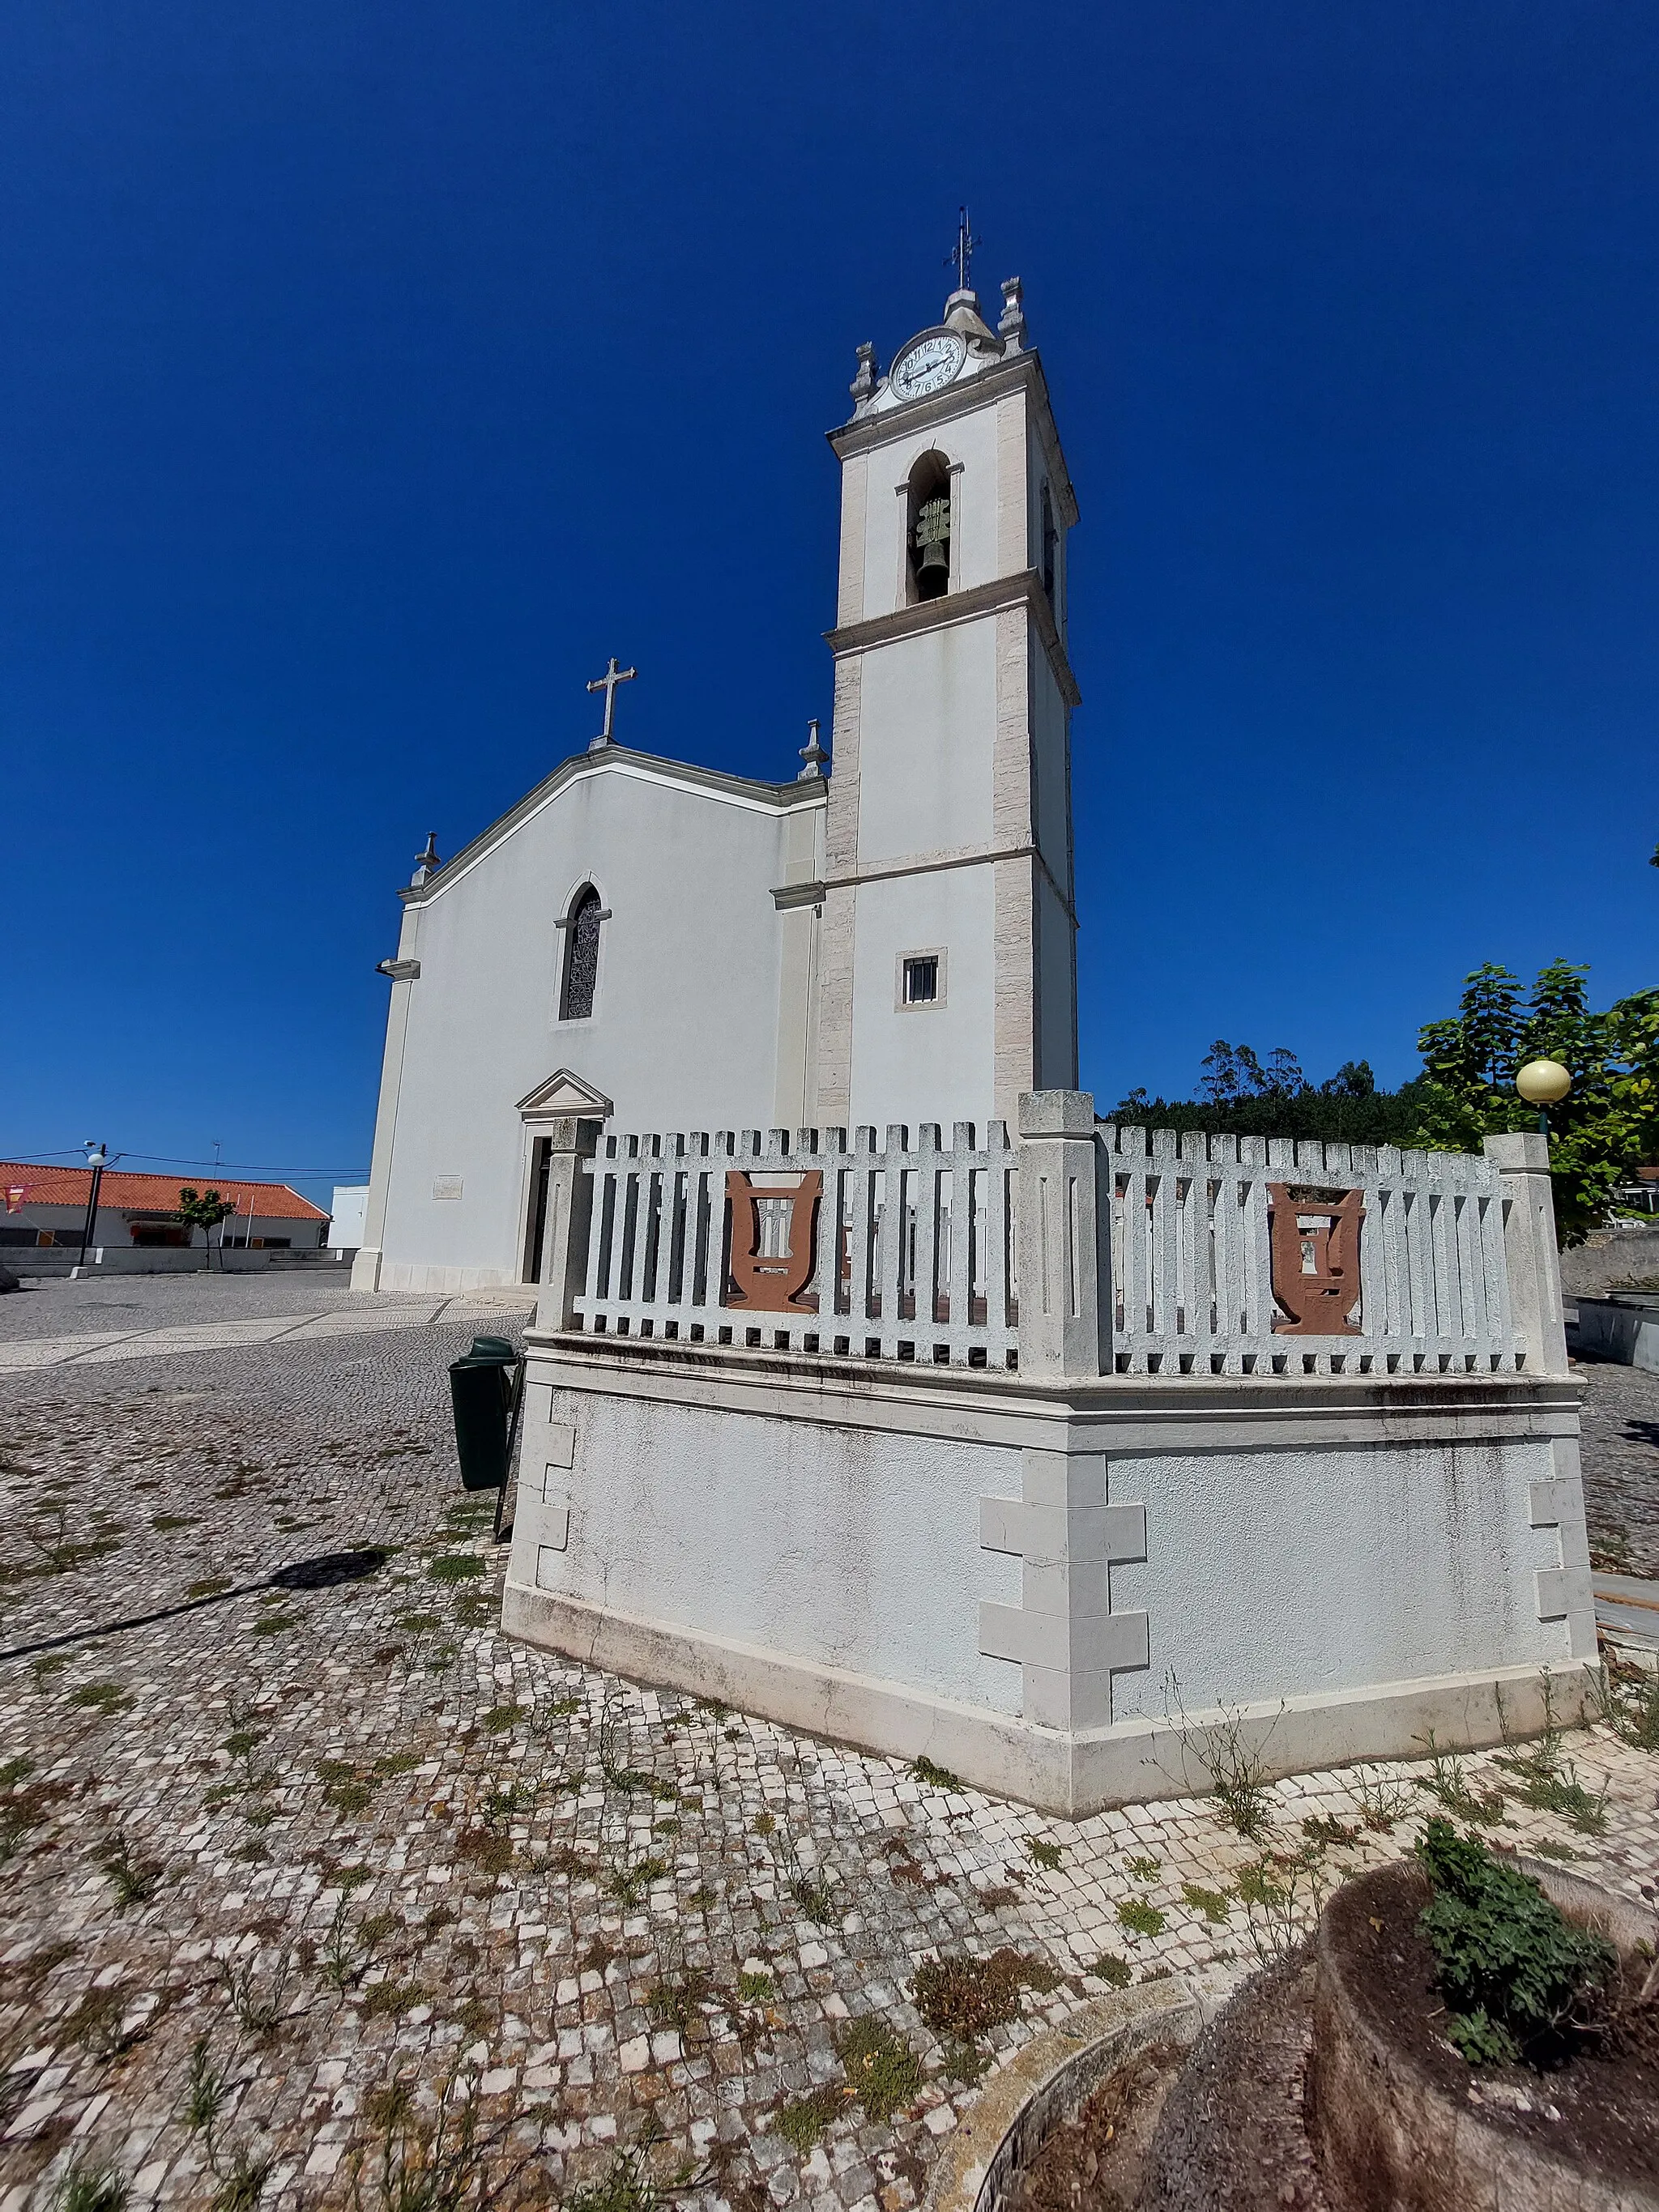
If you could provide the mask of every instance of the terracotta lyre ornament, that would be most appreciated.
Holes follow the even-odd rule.
[[[721,1302],[729,1308],[783,1313],[816,1313],[819,1301],[805,1291],[814,1272],[818,1213],[823,1177],[820,1170],[802,1174],[792,1187],[755,1187],[748,1172],[732,1170],[726,1172],[726,1188],[732,1214],[728,1291]]]
[[[1289,1319],[1276,1319],[1275,1332],[1290,1335],[1359,1335],[1363,1331],[1347,1318],[1360,1297],[1359,1244],[1364,1211],[1364,1192],[1274,1183],[1269,1184],[1271,1278],[1273,1298]]]

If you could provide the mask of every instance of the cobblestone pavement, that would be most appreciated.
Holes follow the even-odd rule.
[[[489,1505],[457,1492],[442,1373],[471,1331],[442,1326],[106,1366],[76,1365],[0,1382],[0,2212],[46,2206],[67,2168],[108,2160],[133,2180],[136,2207],[288,2208],[574,2204],[583,2212],[649,2212],[655,2188],[687,2207],[907,2212],[985,2069],[1114,1984],[1178,1973],[1218,1995],[1283,1943],[1325,1885],[1408,1845],[1419,1818],[1443,1800],[1650,1898],[1659,1878],[1659,1761],[1596,1729],[1564,1744],[1585,1796],[1538,1810],[1491,1757],[1298,1778],[1266,1792],[1249,1837],[1196,1796],[1069,1823],[1000,1803],[924,1773],[514,1647],[495,1632],[501,1559],[489,1540]]]
[[[258,1345],[283,1338],[361,1334],[387,1329],[428,1327],[438,1320],[487,1326],[501,1310],[527,1311],[532,1301],[518,1290],[470,1292],[460,1296],[353,1294],[343,1275],[309,1275],[299,1270],[255,1276],[142,1277],[37,1282],[0,1300],[0,1371],[155,1357],[236,1344]]]

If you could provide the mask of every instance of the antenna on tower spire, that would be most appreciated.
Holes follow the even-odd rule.
[[[970,272],[972,255],[982,241],[972,234],[967,208],[963,205],[959,208],[957,244],[945,258],[945,265],[956,264],[957,271],[957,290],[966,291],[970,289]]]

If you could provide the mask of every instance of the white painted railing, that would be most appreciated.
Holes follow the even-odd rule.
[[[787,1132],[605,1136],[586,1169],[592,1179],[584,1285],[574,1302],[579,1327],[588,1332],[934,1364],[1007,1368],[1016,1364],[1018,1321],[1012,1294],[1012,1153],[1004,1125],[992,1122],[976,1144],[974,1125],[961,1123],[946,1149],[936,1126],[890,1129],[878,1152],[874,1129]],[[745,1240],[754,1245],[751,1293],[799,1261],[800,1287],[787,1305],[744,1301],[741,1261]],[[799,1196],[805,1178],[814,1199]]]
[[[1495,1137],[1480,1156],[1175,1133],[1097,1124],[1086,1094],[1040,1093],[1024,1100],[1018,1149],[1000,1123],[956,1126],[947,1148],[935,1126],[875,1130],[601,1136],[592,1122],[556,1125],[544,1262],[544,1325],[600,1335],[1007,1370],[1061,1381],[1103,1376],[1396,1376],[1565,1371],[1547,1157],[1540,1137]]]
[[[1112,1366],[1120,1374],[1424,1373],[1514,1371],[1522,1347],[1511,1310],[1504,1252],[1504,1186],[1497,1164],[1482,1156],[1102,1126],[1097,1135],[1107,1161],[1101,1203],[1109,1202]],[[1275,1190],[1311,1222],[1339,1193],[1360,1193],[1356,1297],[1342,1309],[1352,1334],[1290,1334],[1274,1288],[1268,1223]]]

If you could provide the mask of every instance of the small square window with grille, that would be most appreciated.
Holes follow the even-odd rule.
[[[939,960],[936,954],[908,957],[903,962],[903,1000],[908,1006],[936,1004],[939,995]]]

